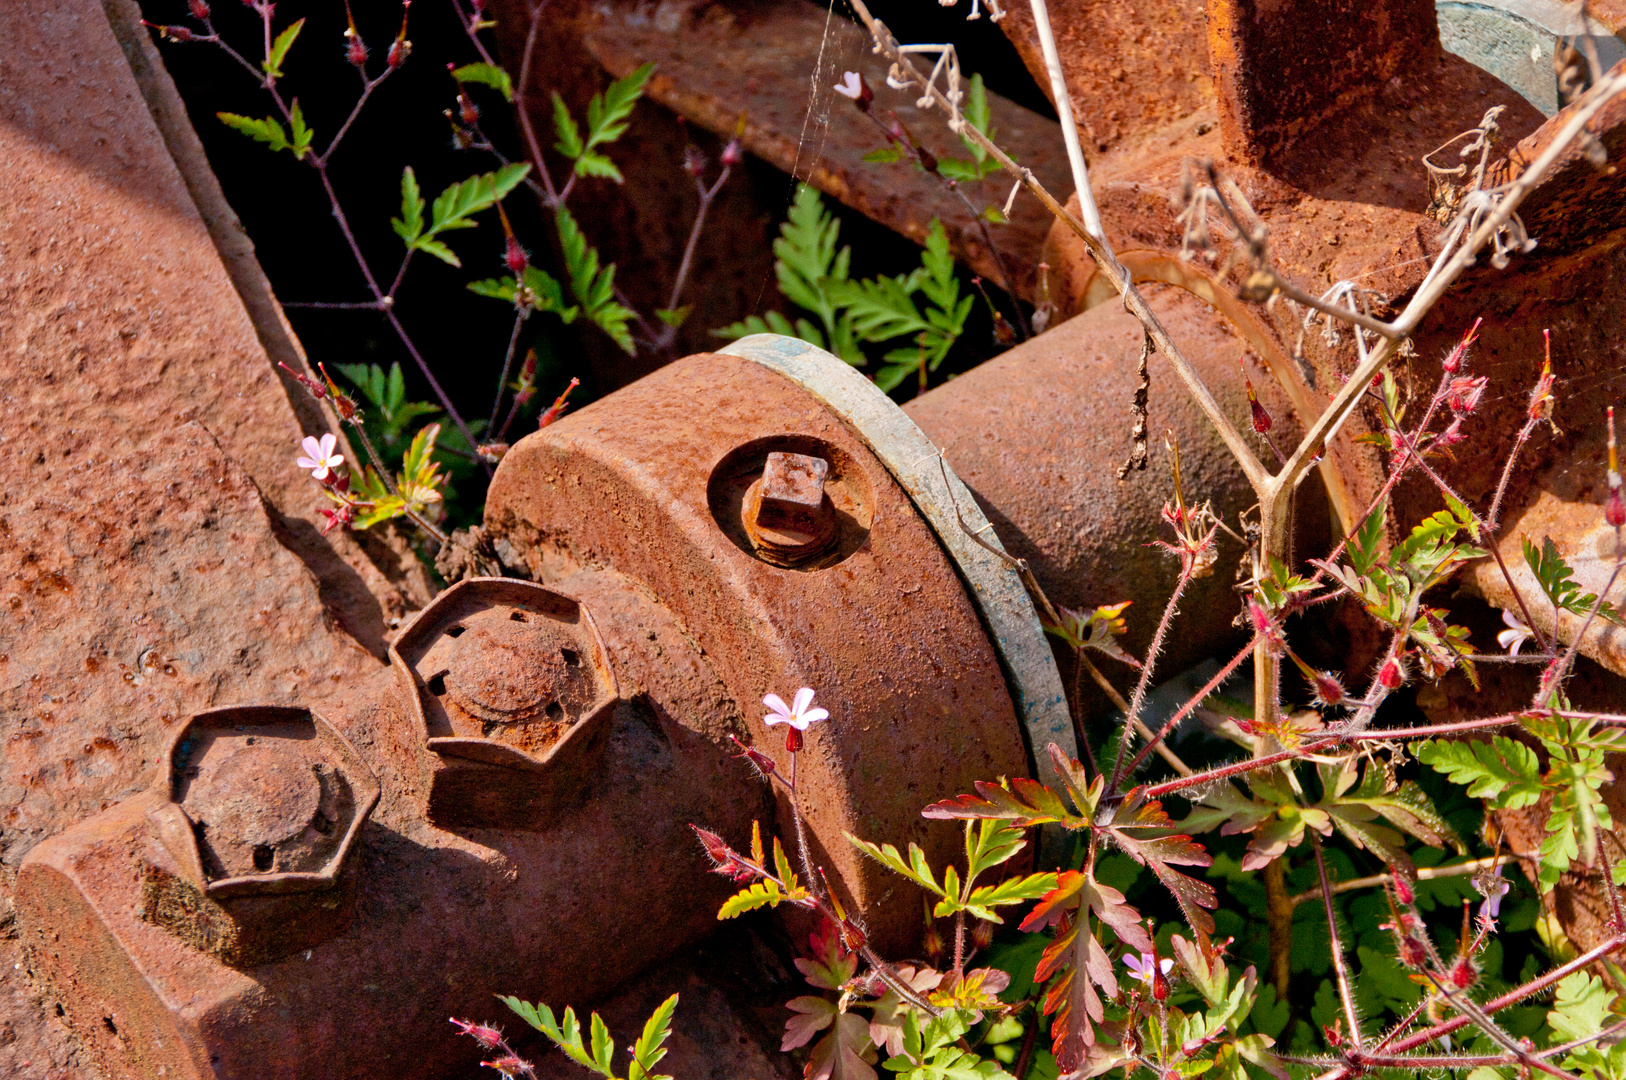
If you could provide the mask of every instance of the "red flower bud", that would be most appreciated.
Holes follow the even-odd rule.
[[[479,109],[467,95],[460,92],[459,99],[460,117],[465,125],[472,126],[478,122],[480,115]]]
[[[503,1039],[501,1030],[490,1026],[477,1024],[454,1017],[449,1021],[459,1027],[460,1033],[471,1036],[483,1047],[487,1049],[493,1049],[501,1045]]]
[[[1378,674],[1378,682],[1386,689],[1392,691],[1397,690],[1405,683],[1405,670],[1398,658],[1391,658],[1385,661]]]
[[[935,922],[928,920],[928,925],[923,939],[922,947],[926,957],[935,964],[938,959],[942,957],[945,951],[945,946],[941,936],[936,929]]]
[[[1337,706],[1345,700],[1346,693],[1339,679],[1331,673],[1323,671],[1315,674],[1313,681],[1313,687],[1316,699],[1320,704],[1328,706]]]
[[[1463,990],[1470,988],[1477,982],[1478,972],[1476,967],[1472,960],[1465,956],[1459,956],[1452,964],[1447,974],[1447,982],[1456,989]]]
[[[706,166],[706,158],[697,148],[691,145],[685,148],[683,163],[683,169],[689,175],[697,178],[703,173]]]
[[[189,9],[193,17],[201,21],[207,20],[210,16],[210,8],[206,0],[189,0]]]
[[[743,159],[743,153],[738,138],[732,138],[725,146],[720,156],[720,161],[724,167],[731,167],[740,163]]]
[[[504,260],[507,267],[516,277],[522,274],[528,264],[527,254],[519,243],[516,237],[510,235],[507,239]]]
[[[1154,955],[1153,960],[1153,972],[1151,984],[1151,990],[1153,998],[1160,1003],[1167,1001],[1170,993],[1169,983]]]
[[[404,38],[397,38],[392,43],[387,55],[388,66],[392,69],[399,68],[406,60],[410,54],[412,48],[411,43]]]
[[[802,731],[792,726],[787,728],[786,737],[786,748],[788,752],[793,753],[799,752],[805,745],[804,735]]]
[[[1394,878],[1394,888],[1397,900],[1404,905],[1411,905],[1415,903],[1415,894],[1411,885],[1404,877],[1397,874]]]
[[[1474,342],[1478,329],[1483,319],[1476,319],[1475,323],[1442,362],[1442,367],[1445,373],[1449,375],[1458,371],[1466,357],[1469,346]]]
[[[991,945],[994,934],[994,925],[988,921],[978,920],[973,930],[972,939],[973,943],[978,950],[985,950]]]
[[[1412,968],[1421,968],[1427,963],[1427,951],[1423,943],[1414,937],[1407,935],[1399,938],[1397,942],[1397,956],[1401,963]]]
[[[346,49],[346,60],[358,69],[364,67],[369,55],[369,51],[359,36],[351,36]]]

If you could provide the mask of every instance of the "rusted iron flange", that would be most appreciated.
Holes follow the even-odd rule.
[[[1053,741],[1072,757],[1079,753],[1060,676],[1035,607],[1014,568],[997,553],[1004,549],[975,499],[919,427],[882,391],[843,360],[805,341],[769,333],[744,337],[721,352],[746,358],[788,377],[827,406],[859,436],[904,489],[957,568],[989,629],[1009,680],[1029,752],[1046,783],[1061,783],[1045,747]]]
[[[426,814],[441,828],[544,828],[556,821],[560,808],[579,792],[602,760],[610,716],[621,694],[592,615],[576,600],[540,584],[506,578],[469,578],[451,587],[415,617],[389,650],[415,730],[426,750]]]

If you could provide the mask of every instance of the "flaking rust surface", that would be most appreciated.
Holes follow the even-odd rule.
[[[17,1],[0,21],[0,145],[5,195],[0,219],[0,555],[0,925],[10,926],[12,875],[31,845],[146,786],[169,721],[223,700],[301,701],[322,686],[377,667],[365,652],[329,628],[316,579],[278,540],[277,529],[315,529],[267,509],[261,498],[306,512],[313,503],[305,478],[291,465],[298,424],[145,105],[100,5],[89,0]],[[0,1074],[23,1077],[93,1076],[60,1027],[40,1013],[9,929],[0,940]],[[326,573],[354,575],[335,557]]]

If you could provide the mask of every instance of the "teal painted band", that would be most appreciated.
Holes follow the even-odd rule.
[[[1078,751],[1060,674],[1035,607],[1016,571],[965,534],[955,512],[991,546],[1004,550],[975,500],[927,437],[888,396],[841,359],[804,341],[773,334],[756,334],[738,340],[720,352],[757,362],[798,384],[843,420],[870,448],[907,493],[956,566],[985,621],[1004,667],[1026,740],[1043,782],[1058,787],[1062,782],[1044,748],[1053,742],[1072,758]]]

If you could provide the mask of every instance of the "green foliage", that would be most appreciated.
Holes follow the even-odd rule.
[[[615,1045],[607,1026],[597,1012],[591,1015],[588,1037],[584,1042],[581,1026],[572,1009],[567,1007],[561,1019],[557,1018],[548,1005],[532,1005],[512,996],[502,996],[500,1000],[553,1043],[573,1061],[608,1080],[618,1080],[613,1064]],[[670,1035],[672,1018],[678,1001],[678,994],[673,994],[662,1003],[648,1019],[638,1040],[630,1049],[632,1057],[624,1080],[674,1080],[669,1076],[655,1073],[654,1069],[667,1053],[664,1043]]]
[[[773,840],[773,864],[771,872],[777,878],[765,876],[729,898],[723,904],[718,913],[718,920],[728,919],[758,908],[773,907],[783,902],[805,902],[811,895],[810,890],[800,884],[777,835]],[[754,821],[751,858],[757,867],[768,870],[759,824]]]
[[[1584,618],[1596,608],[1599,616],[1619,625],[1626,625],[1626,618],[1608,601],[1600,603],[1597,594],[1583,592],[1580,585],[1572,579],[1573,571],[1558,552],[1551,537],[1545,537],[1539,550],[1527,537],[1523,542],[1524,558],[1537,579],[1548,599],[1555,607]]]
[[[261,66],[268,79],[274,80],[283,76],[281,67],[291,46],[303,27],[305,19],[301,18],[284,29],[272,42],[266,57]]]
[[[433,456],[440,429],[439,423],[431,423],[418,431],[403,456],[403,466],[396,479],[396,491],[392,493],[371,465],[354,475],[353,490],[358,498],[369,504],[356,514],[354,528],[364,529],[411,512],[421,514],[442,499],[441,487],[443,480]]]
[[[218,112],[217,117],[224,123],[235,130],[267,145],[274,151],[289,150],[297,160],[302,160],[309,151],[314,135],[313,131],[306,125],[299,102],[296,98],[292,103],[289,113],[289,129],[285,130],[281,123],[273,117],[258,119],[228,112]]]
[[[562,98],[556,93],[552,97],[556,137],[555,150],[573,162],[574,172],[578,175],[601,177],[621,184],[623,176],[608,157],[595,151],[597,147],[617,140],[625,132],[632,109],[642,95],[644,87],[656,67],[651,63],[643,65],[625,78],[614,81],[603,94],[594,96],[589,103],[587,115],[587,131],[585,138]]]
[[[902,1052],[883,1061],[883,1067],[906,1080],[1016,1080],[997,1063],[960,1048],[962,1039],[971,1026],[970,1018],[965,1010],[946,1010],[942,1016],[921,1020],[913,1010],[903,1016]]]
[[[482,62],[476,62],[454,68],[451,73],[452,77],[460,83],[474,83],[483,85],[499,90],[507,101],[513,102],[513,90],[512,79],[507,71],[498,66]]]
[[[980,874],[1007,861],[1027,846],[1020,830],[995,819],[984,819],[974,825],[968,821],[965,828],[966,876],[962,885],[955,866],[946,867],[939,882],[919,845],[910,842],[907,862],[893,844],[876,845],[845,833],[849,842],[870,857],[926,889],[939,899],[933,911],[934,917],[947,917],[963,912],[996,924],[1004,921],[992,909],[1012,905],[1045,895],[1056,887],[1057,875],[1052,871],[1007,879],[995,885],[973,887]]]
[[[494,172],[472,176],[445,189],[433,202],[427,227],[424,220],[424,202],[413,169],[409,166],[403,170],[401,188],[401,217],[392,219],[392,226],[409,251],[421,250],[455,267],[461,267],[460,259],[437,237],[447,231],[476,227],[472,216],[494,206],[524,180],[532,167],[527,163],[503,165]]]
[[[986,150],[966,136],[960,137],[972,157],[969,161],[946,157],[938,159],[939,172],[950,179],[962,182],[979,180],[991,173],[999,171],[1001,166],[991,158]],[[994,135],[983,77],[978,73],[971,77],[966,100],[961,111],[965,119],[974,127],[992,140]]]
[[[510,275],[470,283],[467,288],[476,294],[510,302],[525,312],[539,311],[557,314],[566,325],[574,321],[581,309],[577,306],[566,304],[563,287],[559,281],[538,267],[527,265],[518,279]]]
[[[1605,754],[1618,751],[1626,741],[1626,730],[1598,726],[1595,721],[1575,719],[1559,711],[1527,715],[1522,726],[1540,742],[1549,759],[1545,773],[1534,749],[1500,734],[1488,741],[1456,742],[1435,740],[1420,744],[1415,750],[1418,760],[1443,773],[1494,809],[1516,809],[1531,806],[1550,793],[1551,805],[1546,825],[1547,835],[1540,850],[1539,882],[1550,889],[1577,858],[1586,867],[1596,866],[1599,855],[1598,832],[1612,827],[1612,818],[1601,794],[1601,787],[1615,778],[1605,763]]]
[[[365,411],[367,430],[382,454],[387,455],[396,451],[406,432],[418,418],[440,412],[439,406],[426,402],[406,400],[405,383],[400,363],[393,363],[387,375],[380,365],[338,364],[337,368],[358,390],[371,407]]]
[[[634,354],[635,348],[628,325],[635,315],[632,311],[615,300],[614,283],[615,265],[600,268],[597,250],[589,245],[568,210],[561,206],[556,209],[555,218],[572,290],[585,316],[607,334],[628,354]]]
[[[771,313],[764,319],[753,316],[715,333],[729,340],[767,331],[800,337],[860,367],[869,363],[859,344],[910,341],[887,350],[874,380],[883,390],[891,390],[912,373],[935,371],[961,334],[974,301],[970,295],[962,297],[946,235],[941,223],[934,219],[929,227],[920,267],[908,274],[857,281],[849,280],[850,248],[838,247],[839,223],[824,207],[816,190],[802,185],[774,244],[776,277],[782,295],[815,316],[818,323]],[[917,294],[925,300],[924,310],[916,301]]]
[[[1601,980],[1583,971],[1576,971],[1558,982],[1552,1010],[1547,1013],[1547,1022],[1554,1033],[1556,1044],[1594,1037],[1621,1022],[1620,1003]],[[1617,1041],[1608,1046],[1593,1043],[1576,1048],[1557,1064],[1591,1080],[1626,1080],[1626,1042]]]
[[[1364,602],[1367,612],[1385,626],[1404,633],[1438,673],[1459,666],[1477,688],[1477,674],[1467,655],[1473,653],[1466,628],[1446,624],[1447,611],[1422,607],[1423,596],[1469,561],[1486,556],[1489,552],[1456,539],[1465,531],[1472,540],[1478,540],[1478,524],[1469,508],[1447,496],[1448,507],[1423,520],[1385,557],[1381,551],[1383,506],[1369,515],[1345,549],[1350,562],[1345,565],[1314,561]]]

